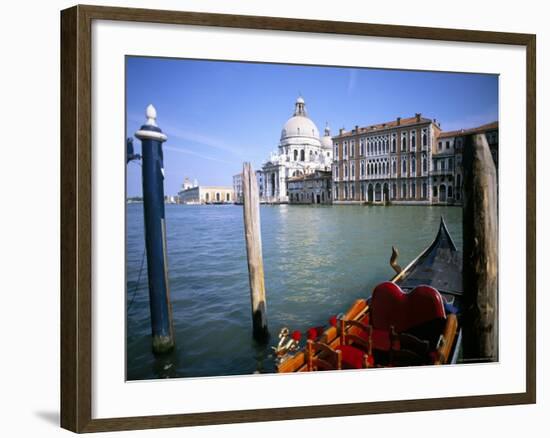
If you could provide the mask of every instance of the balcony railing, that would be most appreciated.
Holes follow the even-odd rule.
[[[454,173],[454,169],[436,169],[438,170],[434,170],[430,173],[434,176],[438,176],[453,175]]]

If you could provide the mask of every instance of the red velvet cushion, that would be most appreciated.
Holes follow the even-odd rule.
[[[363,360],[364,352],[352,346],[345,345],[341,345],[335,349],[342,351],[342,364],[344,369],[360,369],[364,367],[364,358]]]
[[[392,325],[397,332],[402,332],[414,327],[435,319],[445,319],[446,316],[444,306],[443,299],[437,290],[430,286],[422,285],[415,288],[409,293],[404,293],[399,286],[392,282],[383,282],[376,287],[373,293],[371,303],[371,316],[370,321],[374,329],[389,330]]]

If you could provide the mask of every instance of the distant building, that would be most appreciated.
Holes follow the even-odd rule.
[[[403,119],[399,117],[395,120],[363,127],[356,126],[352,131],[340,130],[339,134],[333,138],[334,146],[334,154],[332,170],[333,182],[333,200],[334,204],[345,203],[382,203],[389,202],[407,204],[431,204],[431,182],[429,169],[434,141],[439,135],[440,129],[435,120],[424,118],[419,113],[412,117]]]
[[[233,183],[234,199],[236,204],[242,204],[243,200],[243,189],[242,180],[244,174],[240,173],[233,176]],[[255,172],[257,181],[259,195],[261,202],[263,195],[263,175],[261,170],[258,170]]]
[[[432,178],[433,192],[433,197],[432,199],[434,204],[461,204],[464,198],[463,189],[463,182],[464,178],[463,173],[462,159],[465,139],[466,135],[477,134],[485,134],[497,171],[498,173],[498,131],[499,125],[497,121],[474,128],[445,132],[441,132],[437,140],[437,144],[433,152]]]
[[[332,176],[330,171],[324,171],[318,170],[313,173],[289,178],[287,182],[289,195],[289,203],[294,204],[328,204],[332,203],[331,195],[332,189]]]
[[[242,181],[243,175],[244,174],[240,173],[233,176],[233,185],[234,197],[235,203],[240,204],[244,201],[242,201],[243,194]]]
[[[195,184],[193,185],[188,177],[185,177],[184,182],[182,185],[182,190],[186,190],[193,187],[198,185],[199,184]]]
[[[419,113],[412,117],[364,127],[357,126],[351,131],[340,130],[339,135],[334,137],[334,158],[332,176],[333,203],[382,203],[440,205],[460,205],[463,201],[463,177],[462,156],[465,137],[471,134],[482,133],[486,135],[495,164],[498,168],[498,121],[466,130],[442,132],[436,120],[424,118]]]
[[[233,187],[223,186],[199,186],[196,180],[193,186],[186,184],[187,178],[178,194],[178,203],[188,205],[211,204],[229,204],[234,202],[234,191]]]
[[[318,170],[330,171],[332,160],[332,140],[329,127],[325,127],[325,135],[321,138],[314,122],[308,117],[304,99],[299,96],[295,103],[294,113],[287,121],[283,127],[277,151],[272,153],[269,159],[264,163],[259,178],[260,182],[261,202],[268,203],[288,203],[290,195],[287,184],[290,178],[311,174]]]

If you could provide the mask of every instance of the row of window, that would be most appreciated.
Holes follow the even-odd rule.
[[[397,152],[397,134],[393,133],[389,135],[374,137],[361,137],[359,143],[359,156],[366,156],[386,154],[391,150],[392,154]],[[417,145],[416,130],[410,131],[401,131],[401,151],[406,153],[409,140],[410,142],[410,151],[415,151]],[[356,153],[356,143],[354,139],[351,140],[344,140],[342,143],[342,158],[345,159],[354,157]],[[428,128],[421,129],[421,144],[424,151],[428,146]],[[339,143],[335,141],[334,148],[334,155],[335,159],[339,160]]]
[[[324,190],[320,194],[310,193],[309,192],[303,193],[290,193],[289,198],[289,202],[304,202],[319,203],[323,203],[329,200],[331,195],[330,191],[325,194]]]
[[[390,165],[388,159],[383,159],[381,160],[368,160],[366,163],[365,160],[361,160],[360,165],[360,177],[362,178],[366,176],[369,177],[390,176]],[[416,159],[413,155],[409,161],[405,156],[401,160],[401,171],[403,176],[416,176],[417,167]],[[348,175],[348,163],[343,163],[343,176],[345,180],[350,176],[355,179],[355,162],[350,162]],[[428,161],[426,156],[422,156],[422,162],[421,175],[425,175],[428,171]],[[391,165],[391,176],[397,176],[397,160],[393,159]],[[334,165],[334,174],[335,180],[339,180],[339,165]]]
[[[208,202],[212,201],[215,202],[222,202],[222,201],[224,197],[222,193],[216,192],[215,195],[210,196],[210,193],[206,193],[205,196],[205,201]],[[231,197],[230,193],[226,193],[225,196],[225,202],[229,202],[231,198]]]
[[[373,202],[381,202],[388,199],[388,188],[387,184],[382,185],[376,184],[375,186],[362,184],[360,187],[359,200],[356,196],[356,184],[345,184],[342,186],[335,186],[334,192],[335,200],[355,200]],[[409,186],[405,181],[400,186],[401,191],[398,194],[398,185],[395,183],[391,184],[391,189],[389,193],[389,200],[406,199],[417,199],[417,188],[416,183],[412,182]],[[439,184],[441,185],[432,187],[432,197],[441,202],[445,202],[454,200],[453,195],[454,191],[452,185]],[[422,183],[419,195],[421,199],[427,199],[428,195],[428,188],[427,183]],[[460,201],[460,192],[456,191],[456,199]]]
[[[299,149],[294,149],[293,152],[293,161],[305,161],[306,154],[305,149],[297,150]],[[311,150],[309,152],[309,161],[313,161],[314,160],[314,156],[318,156],[320,152]],[[330,152],[327,152],[326,155],[329,159],[330,157]]]

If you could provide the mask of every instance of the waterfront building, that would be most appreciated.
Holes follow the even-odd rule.
[[[435,119],[424,118],[418,112],[414,117],[397,119],[383,123],[362,127],[357,126],[350,131],[340,130],[338,135],[334,137],[332,174],[333,184],[333,204],[349,203],[384,203],[388,202],[404,204],[431,204],[431,189],[430,166],[432,158],[432,147],[440,132],[440,128]]]
[[[304,99],[299,96],[295,103],[294,113],[283,126],[277,151],[272,153],[268,160],[263,164],[260,176],[261,180],[260,191],[261,202],[268,203],[289,203],[288,179],[296,177],[313,174],[317,171],[330,171],[332,160],[332,139],[330,133],[330,127],[326,126],[324,136],[320,137],[317,126],[308,116]]]
[[[328,204],[332,203],[332,174],[330,171],[316,170],[315,172],[308,174],[301,175],[288,178],[287,183],[289,195],[289,203],[294,204]]]
[[[209,204],[229,204],[234,202],[234,191],[233,187],[225,186],[201,186],[197,184],[189,187],[184,184],[182,190],[178,193],[179,203],[188,205]]]
[[[463,172],[462,159],[465,137],[472,134],[485,134],[498,173],[498,130],[499,126],[498,122],[493,122],[488,124],[482,125],[474,128],[443,132],[438,136],[437,143],[433,151],[432,177],[433,185],[433,203],[447,205],[462,204],[464,196],[463,189]]]
[[[242,180],[244,174],[240,173],[233,176],[233,199],[236,204],[243,204],[243,189]],[[258,189],[260,200],[263,195],[263,176],[261,170],[258,170],[255,172],[257,181]]]
[[[243,200],[243,194],[242,181],[243,175],[244,174],[240,173],[233,176],[233,190],[234,202],[238,204],[242,204]]]

